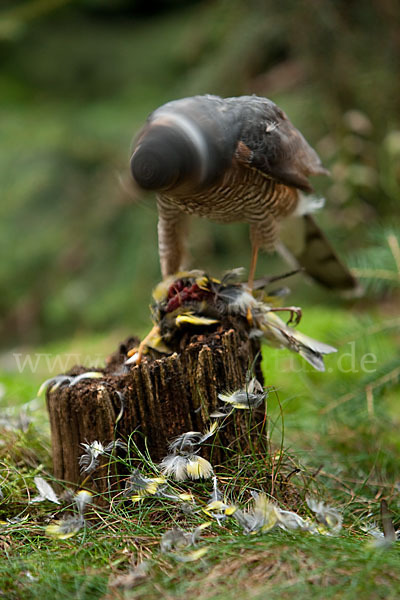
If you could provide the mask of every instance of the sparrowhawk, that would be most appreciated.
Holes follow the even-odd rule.
[[[356,288],[356,281],[340,260],[310,214],[318,203],[313,195],[309,176],[327,174],[317,154],[280,108],[270,100],[255,96],[244,96],[223,99],[213,94],[186,98],[169,102],[154,111],[137,137],[131,161],[131,169],[134,180],[143,189],[156,191],[159,216],[158,229],[160,262],[163,278],[181,269],[186,240],[188,215],[197,215],[222,223],[249,222],[252,253],[249,283],[253,281],[258,249],[279,250],[295,259],[315,280],[326,286],[343,290]]]

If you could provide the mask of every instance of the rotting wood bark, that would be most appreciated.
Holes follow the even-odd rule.
[[[124,366],[127,352],[137,342],[132,338],[121,345],[118,351],[109,358],[104,369],[93,369],[105,374],[103,379],[84,379],[72,387],[65,385],[51,392],[51,385],[47,392],[47,404],[50,417],[54,474],[56,478],[78,484],[86,477],[80,473],[79,458],[83,451],[81,443],[99,441],[106,444],[117,438],[126,441],[134,431],[134,442],[145,452],[145,441],[152,460],[156,463],[167,454],[168,440],[186,431],[204,431],[210,424],[209,415],[220,403],[217,397],[218,392],[243,388],[248,371],[252,366],[255,374],[262,382],[260,346],[259,341],[250,339],[246,330],[235,322],[235,327],[206,334],[193,336],[181,341],[186,345],[181,352],[159,358],[150,358],[137,366]],[[227,458],[230,446],[240,444],[244,449],[248,432],[248,422],[242,414],[229,419],[211,450],[206,448],[201,454],[206,457],[212,455],[213,465]],[[75,375],[92,369],[78,365],[68,373]],[[116,422],[121,409],[121,397],[117,392],[122,394],[124,408],[122,417]],[[104,491],[106,487],[105,479],[103,484],[97,482],[98,491]]]

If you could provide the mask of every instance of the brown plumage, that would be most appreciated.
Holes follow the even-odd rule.
[[[303,216],[315,206],[309,176],[327,173],[315,152],[283,112],[270,100],[253,96],[223,99],[216,96],[206,95],[169,102],[152,113],[137,139],[131,161],[132,176],[140,187],[156,191],[159,216],[158,231],[161,268],[163,278],[181,269],[187,232],[187,215],[194,215],[208,218],[221,223],[246,222],[250,224],[250,237],[253,250],[249,281],[253,280],[258,248],[271,251],[278,247],[282,225],[293,223],[294,231],[286,236],[285,245],[296,254],[299,262],[313,277],[326,286],[347,289],[355,287],[355,280],[337,257],[310,215]],[[307,251],[308,242],[314,250]]]

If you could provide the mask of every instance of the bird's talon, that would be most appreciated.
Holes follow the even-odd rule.
[[[124,364],[127,365],[136,364],[134,365],[140,364],[144,351],[145,353],[145,349],[144,345],[141,349],[142,343],[137,347],[135,347],[131,349],[127,352],[128,359],[126,360]]]
[[[130,357],[126,360],[124,364],[127,365],[134,364],[138,364],[139,357],[139,353],[137,352]]]
[[[292,325],[295,327],[300,323],[302,316],[302,312],[301,308],[296,307],[292,307],[288,310],[290,310],[290,317],[287,323],[287,325]]]
[[[139,346],[131,349],[127,352],[128,359],[124,364],[135,364],[137,365],[141,363],[143,355],[147,353],[147,345],[150,340],[159,332],[159,326],[155,324],[151,330],[140,343]]]
[[[288,321],[287,320],[287,325],[290,326],[291,325],[296,326],[300,323],[302,315],[302,311],[301,308],[297,307],[277,307],[273,308],[270,308],[270,312],[281,312],[285,311],[290,313],[290,317]]]
[[[148,352],[147,351],[146,339],[140,343],[138,348],[133,349],[130,351],[131,355],[125,362],[125,365],[133,364],[137,365],[141,363],[144,355]]]

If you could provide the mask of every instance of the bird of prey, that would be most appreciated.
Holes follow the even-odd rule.
[[[269,99],[253,96],[222,98],[212,95],[202,95],[168,102],[150,114],[145,125],[137,137],[131,161],[131,170],[134,181],[140,188],[156,191],[159,217],[158,226],[159,250],[162,274],[164,278],[178,271],[182,266],[187,234],[187,219],[189,215],[197,215],[220,223],[249,222],[252,255],[248,287],[252,287],[259,248],[271,251],[276,249],[306,270],[311,277],[326,287],[350,291],[356,287],[356,281],[337,256],[311,214],[320,202],[313,196],[309,176],[327,174],[317,154],[280,108]]]

